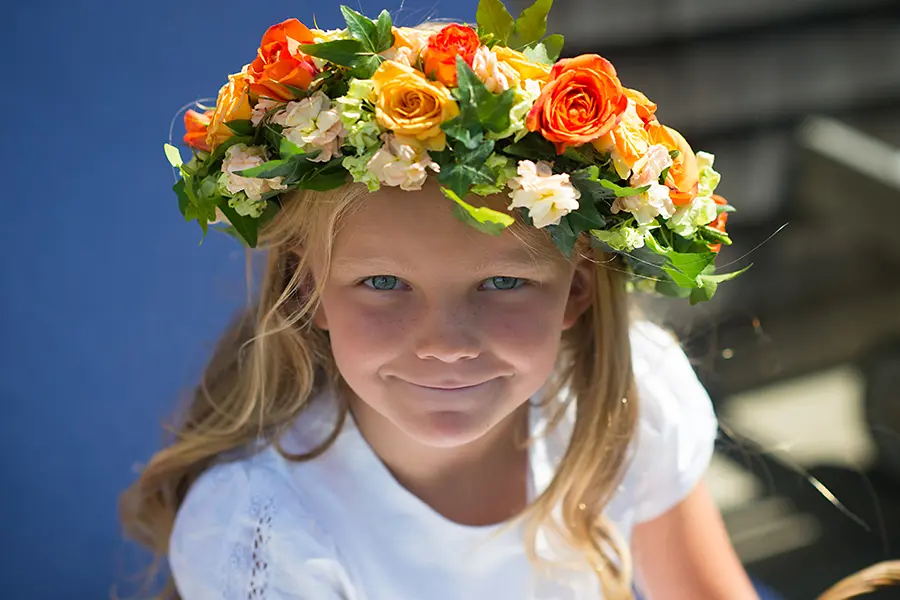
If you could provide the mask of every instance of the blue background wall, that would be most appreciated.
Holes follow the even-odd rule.
[[[135,466],[155,451],[161,439],[160,422],[171,410],[179,394],[194,383],[220,330],[245,297],[242,250],[234,241],[215,233],[199,248],[200,228],[182,222],[171,186],[174,178],[161,150],[174,112],[191,99],[214,96],[227,75],[251,61],[264,30],[289,16],[330,28],[340,26],[337,2],[215,0],[132,2],[17,2],[4,6],[0,47],[6,60],[5,93],[0,96],[3,117],[2,268],[0,392],[4,410],[0,419],[0,506],[3,558],[0,562],[0,587],[3,599],[101,599],[140,564],[122,541],[116,517],[116,496],[135,478]],[[406,1],[397,21],[412,25],[430,16],[473,19],[477,0]],[[372,16],[382,8],[397,11],[400,1],[363,1],[355,7]]]

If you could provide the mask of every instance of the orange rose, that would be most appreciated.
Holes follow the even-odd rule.
[[[627,107],[628,101],[612,64],[598,55],[583,55],[572,59],[560,60],[551,70],[550,81],[544,88],[526,119],[526,126],[531,131],[538,131],[548,140],[554,143],[560,155],[569,147],[582,145],[595,140],[612,130],[619,122]]]
[[[270,27],[263,36],[256,58],[249,66],[248,72],[250,83],[250,91],[253,95],[284,101],[294,100],[295,96],[285,84],[306,90],[318,72],[311,57],[298,50],[298,44],[314,44],[314,37],[311,31],[296,19],[289,19],[281,23]]]
[[[675,130],[661,124],[654,120],[648,126],[651,144],[661,144],[669,150],[678,150],[679,154],[674,160],[664,183],[670,188],[670,197],[676,206],[689,205],[697,193],[699,178],[699,171],[695,154],[683,136]]]
[[[452,24],[447,26],[429,38],[427,46],[422,54],[425,74],[449,87],[457,87],[457,72],[456,57],[461,56],[471,67],[474,56],[480,45],[480,41],[476,32],[471,27]]]
[[[213,111],[209,110],[202,113],[192,110],[188,110],[184,116],[184,121],[186,132],[183,138],[184,143],[193,148],[209,152],[211,150],[207,143],[207,129],[211,121]]]
[[[212,115],[207,134],[206,143],[210,148],[214,148],[235,134],[224,124],[229,121],[242,120],[250,120],[252,113],[248,91],[249,85],[247,73],[243,71],[229,76],[229,82],[220,89],[217,100],[215,110]]]
[[[728,212],[721,212],[714,221],[709,224],[709,226],[723,233],[726,233],[726,225],[728,217]],[[721,196],[712,193],[712,198],[717,205],[727,205],[727,200]],[[711,244],[709,249],[713,252],[719,252],[722,244],[718,243],[719,244]]]

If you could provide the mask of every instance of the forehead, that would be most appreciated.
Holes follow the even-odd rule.
[[[486,234],[459,220],[453,213],[453,202],[444,197],[437,185],[428,185],[421,191],[409,192],[394,188],[383,188],[377,192],[363,197],[356,208],[346,217],[336,237],[332,257],[336,264],[348,259],[368,259],[383,257],[408,264],[437,263],[446,266],[453,264],[475,268],[484,263],[516,263],[541,266],[562,265],[566,262],[545,234],[529,235],[523,240],[509,228],[498,236]],[[487,206],[503,211],[508,201],[501,195],[488,198],[476,198],[473,203]]]

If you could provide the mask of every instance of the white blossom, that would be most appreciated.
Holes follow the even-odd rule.
[[[666,148],[661,145],[654,145],[649,148],[646,154],[635,163],[629,183],[634,188],[650,186],[645,192],[639,194],[617,198],[610,209],[613,214],[623,211],[631,213],[639,225],[647,225],[651,223],[659,216],[667,219],[673,216],[676,210],[669,195],[669,188],[659,183],[660,174],[674,163]]]
[[[550,164],[542,161],[535,163],[529,160],[521,160],[518,165],[518,176],[509,181],[509,187],[513,190],[510,194],[512,201],[509,208],[523,207],[528,209],[529,216],[538,229],[551,224],[559,224],[561,217],[578,208],[580,193],[570,182],[568,174],[553,175]]]
[[[432,159],[422,144],[413,138],[409,138],[385,133],[382,137],[384,143],[380,149],[376,151],[366,166],[378,179],[382,184],[390,186],[398,186],[405,191],[413,191],[421,189],[427,177],[427,168],[438,173],[439,167]]]
[[[282,133],[287,139],[300,147],[305,151],[320,150],[321,152],[317,157],[310,159],[314,162],[326,162],[337,156],[341,156],[340,147],[346,134],[337,106],[323,92],[319,91],[311,96],[295,102],[289,102],[284,111],[277,114],[272,120],[284,127]]]
[[[270,191],[285,189],[282,177],[278,177],[266,179],[240,176],[235,173],[259,166],[266,162],[266,149],[258,146],[249,147],[245,144],[235,144],[227,149],[222,166],[224,188],[233,195],[243,191],[252,202],[258,202],[262,200],[262,195]]]
[[[497,94],[505,91],[517,85],[519,78],[518,72],[506,63],[499,61],[495,52],[486,46],[481,46],[475,53],[472,64],[472,69],[490,92]]]

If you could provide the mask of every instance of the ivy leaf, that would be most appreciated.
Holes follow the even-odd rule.
[[[567,215],[568,221],[572,230],[577,237],[581,232],[596,229],[603,229],[606,225],[606,219],[602,216],[593,202],[588,198],[586,202],[584,196],[582,196],[579,208]]]
[[[667,264],[663,264],[661,268],[675,283],[684,288],[697,288],[702,286],[699,276],[706,269],[715,262],[717,254],[710,251],[684,253],[662,246],[654,236],[646,236],[646,243],[650,250],[659,255],[664,256],[667,260]]]
[[[551,62],[551,64],[556,62],[562,53],[564,42],[564,36],[560,34],[553,34],[544,39],[542,43]]]
[[[645,192],[649,189],[650,185],[643,186],[639,188],[623,187],[613,183],[611,181],[600,179],[599,182],[602,186],[614,192],[617,197],[627,197],[641,194]]]
[[[484,133],[480,124],[476,121],[470,119],[466,119],[462,116],[458,116],[453,119],[442,124],[441,128],[449,137],[460,142],[468,149],[475,149],[484,141]]]
[[[492,94],[481,80],[461,56],[457,56],[458,87],[457,91],[461,113],[459,118],[465,121],[476,120],[485,130],[500,133],[510,128],[510,111],[514,102],[514,90],[507,90],[501,94]]]
[[[514,218],[510,215],[485,207],[475,207],[465,202],[452,190],[442,187],[441,190],[445,196],[455,202],[454,213],[457,218],[483,232],[493,235],[500,235],[504,229],[514,223]]]
[[[372,52],[380,53],[389,49],[394,46],[395,38],[392,31],[393,25],[391,16],[387,10],[382,10],[376,22],[376,33],[375,46]]]
[[[168,143],[164,145],[164,151],[166,156],[172,167],[179,168],[183,165],[183,161],[180,155],[179,151],[176,147]]]
[[[539,160],[554,161],[557,155],[554,145],[538,133],[529,133],[518,142],[508,145],[502,149],[502,152],[511,156],[534,160]]]
[[[361,42],[365,50],[372,52],[376,52],[378,33],[378,29],[375,22],[345,5],[341,5],[340,10],[345,19],[351,37]]]
[[[218,205],[218,207],[228,220],[232,228],[239,234],[241,239],[251,248],[255,248],[257,244],[258,228],[258,220],[248,216],[240,216],[234,209],[229,206],[227,197],[223,199]]]
[[[316,44],[303,44],[299,46],[299,50],[311,56],[323,59],[338,65],[353,68],[357,66],[361,57],[365,57],[367,53],[371,54],[363,44],[363,43],[356,39],[338,40]]]
[[[513,33],[515,29],[515,21],[506,8],[501,0],[480,0],[476,13],[476,21],[479,28],[486,36],[491,36],[493,41],[500,44],[506,45],[509,38]]]
[[[532,46],[541,40],[547,32],[547,17],[552,6],[554,0],[536,0],[532,6],[524,10],[515,22],[515,30],[509,41],[509,47],[520,50]]]
[[[710,274],[702,274],[698,276],[700,287],[691,290],[690,299],[691,304],[694,305],[700,302],[711,300],[717,290],[718,284],[735,278],[748,270],[752,264],[740,270],[730,273],[718,275]]]
[[[306,155],[305,151],[301,147],[282,136],[279,142],[279,154],[283,160],[299,155]]]
[[[244,136],[251,136],[254,132],[254,128],[251,120],[234,120],[232,121],[226,121],[225,124],[235,135]]]
[[[375,73],[384,60],[384,58],[376,54],[369,55],[364,55],[359,57],[354,67],[349,72],[349,76],[359,79],[370,79]]]
[[[573,172],[570,176],[570,180],[572,184],[581,194],[580,205],[591,205],[596,209],[597,204],[600,203],[605,206],[609,206],[616,198],[615,192],[603,185],[599,179],[599,169],[595,166],[583,169]],[[579,212],[583,209],[579,207]],[[592,228],[602,228],[604,226]]]
[[[235,172],[237,175],[245,177],[266,179],[271,178],[288,176],[294,171],[296,159],[277,159],[268,161],[261,165]]]
[[[461,145],[454,148],[452,159],[441,165],[441,170],[439,176],[439,181],[446,186],[460,198],[467,196],[472,185],[479,184],[487,185],[495,183],[495,177],[491,170],[485,166],[485,162],[493,150],[494,142],[489,140],[484,142],[474,150],[468,149]],[[442,157],[445,161],[448,155]]]
[[[562,217],[558,225],[548,225],[547,227],[556,246],[567,258],[571,257],[578,234],[572,227],[569,218],[573,213]]]
[[[186,191],[186,183],[185,179],[181,179],[173,185],[173,189],[177,195],[179,208],[180,212],[188,221],[193,219],[188,219],[186,212],[191,203]]]

